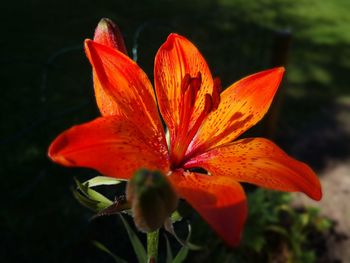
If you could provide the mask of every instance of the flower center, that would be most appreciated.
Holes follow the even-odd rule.
[[[188,147],[204,120],[210,112],[216,110],[219,104],[221,87],[220,81],[218,78],[214,79],[214,83],[212,91],[212,94],[201,92],[202,81],[202,77],[199,71],[196,76],[192,77],[187,73],[183,78],[181,84],[181,93],[179,105],[180,113],[180,120],[178,129],[173,143],[171,141],[171,158],[172,168],[179,168],[183,162],[183,159],[186,153]]]

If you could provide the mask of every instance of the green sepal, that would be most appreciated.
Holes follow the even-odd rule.
[[[186,258],[188,254],[189,250],[189,248],[187,247],[182,247],[178,253],[175,258],[172,262],[173,263],[180,263],[184,262],[184,261]]]
[[[97,212],[97,206],[98,202],[90,199],[84,195],[82,194],[78,191],[74,189],[72,190],[73,194],[73,195],[78,202],[82,205],[93,211]]]
[[[203,248],[190,242],[189,240],[190,240],[191,233],[192,231],[191,226],[189,222],[187,222],[188,230],[188,235],[186,239],[186,240],[181,239],[176,233],[174,229],[173,224],[171,221],[171,219],[169,219],[165,221],[164,226],[165,230],[174,236],[174,237],[183,247],[187,247],[190,250],[199,250],[203,249]]]
[[[77,186],[77,190],[73,190],[73,193],[77,200],[83,205],[92,210],[96,212],[100,211],[112,205],[113,203],[112,201],[103,195],[85,185],[81,183],[75,178],[74,179],[75,181]]]
[[[84,182],[83,181],[83,185],[85,185],[89,187],[93,187],[103,185],[114,185],[119,184],[124,181],[126,181],[127,180],[118,179],[110,177],[102,176],[97,176],[95,177]]]
[[[170,218],[173,224],[174,223],[182,220],[182,216],[180,214],[176,209],[171,215]]]
[[[188,235],[184,243],[187,244],[187,245],[188,246],[183,246],[178,253],[172,262],[173,263],[180,263],[184,262],[189,252],[190,248],[188,245],[189,243],[190,245],[189,239],[190,241],[192,231],[191,228],[190,224],[188,222]]]

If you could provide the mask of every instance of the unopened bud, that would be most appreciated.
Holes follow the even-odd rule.
[[[118,27],[114,22],[107,18],[102,18],[104,19],[101,19],[96,28],[94,36],[94,41],[109,47],[114,48],[124,53],[124,54],[128,54],[125,46],[124,40]]]
[[[177,207],[178,201],[178,197],[167,177],[158,171],[150,171],[142,169],[142,170],[137,171],[128,183],[127,188],[127,199],[131,204],[135,224],[141,232],[151,232],[156,230],[162,226],[164,222],[172,213]]]

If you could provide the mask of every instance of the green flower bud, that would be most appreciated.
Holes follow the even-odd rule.
[[[151,232],[156,230],[162,226],[164,222],[172,213],[177,207],[178,201],[178,197],[167,177],[158,171],[150,171],[142,169],[135,173],[127,185],[127,199],[131,204],[135,224],[141,232]]]

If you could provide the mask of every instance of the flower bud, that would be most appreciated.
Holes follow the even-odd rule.
[[[118,50],[124,53],[124,54],[128,54],[125,46],[124,40],[119,29],[117,25],[113,23],[110,19],[106,18],[102,18],[95,29],[94,40],[96,42],[104,45]]]
[[[144,169],[137,171],[128,183],[127,188],[127,199],[131,204],[135,224],[141,232],[151,232],[156,230],[162,226],[164,222],[172,213],[176,209],[178,202],[178,197],[167,177],[158,171],[150,171]]]

